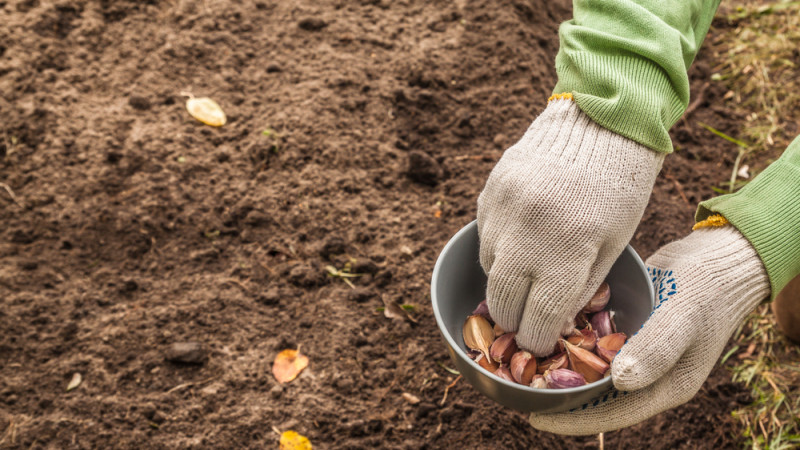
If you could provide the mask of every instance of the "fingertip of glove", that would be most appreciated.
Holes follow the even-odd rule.
[[[651,383],[642,379],[641,363],[637,358],[622,354],[618,354],[614,359],[611,365],[611,374],[614,385],[618,390],[627,391],[631,391],[641,389]]]
[[[517,332],[516,339],[519,346],[528,351],[537,357],[545,357],[552,354],[557,342],[558,337],[551,338],[543,338],[542,336],[532,335],[521,330]]]

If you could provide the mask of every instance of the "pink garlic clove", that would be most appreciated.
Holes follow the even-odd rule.
[[[555,389],[561,389],[577,387],[587,384],[586,381],[582,375],[569,369],[557,369],[553,370],[549,370],[543,374],[548,388]]]
[[[548,370],[553,370],[560,369],[568,367],[568,358],[566,353],[563,352],[546,359],[539,364],[537,369],[537,373],[542,374]]]
[[[515,339],[515,333],[507,333],[498,337],[492,344],[490,348],[490,356],[494,361],[506,364],[510,362],[512,356],[518,349]]]
[[[601,311],[592,315],[590,321],[592,327],[595,331],[599,339],[607,335],[614,333],[614,329],[610,311]]]
[[[514,380],[523,385],[530,385],[533,377],[536,373],[537,367],[536,359],[528,351],[517,351],[512,357],[510,363],[510,369]]]
[[[543,375],[538,374],[533,377],[531,382],[530,387],[537,389],[547,389],[547,383]]]
[[[585,306],[584,305],[583,312],[586,313],[593,313],[598,312],[604,309],[608,303],[611,294],[610,290],[610,286],[605,281],[600,286],[596,292]]]
[[[484,298],[484,300],[480,302],[473,312],[472,311],[471,315],[480,315],[493,322],[494,322],[490,317],[488,305],[486,300]]]
[[[596,349],[596,353],[609,363],[610,363],[626,341],[626,335],[623,333],[612,333],[598,340]]]
[[[503,364],[494,372],[494,374],[502,379],[512,382],[515,382],[508,366],[509,365]]]

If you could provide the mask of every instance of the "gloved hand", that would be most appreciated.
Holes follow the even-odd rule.
[[[700,228],[682,240],[664,246],[646,262],[656,290],[656,309],[640,331],[624,345],[611,364],[612,378],[616,390],[571,412],[530,415],[530,422],[534,428],[561,434],[578,435],[595,434],[636,424],[658,413],[689,401],[701,387],[732,334],[751,311],[770,294],[769,280],[760,258],[749,242],[731,224],[718,228]]]
[[[477,214],[481,264],[488,276],[487,301],[491,316],[504,330],[517,332],[516,340],[520,346],[540,357],[551,353],[561,331],[572,328],[572,320],[602,282],[616,259],[629,241],[642,216],[664,155],[599,126],[583,113],[570,98],[551,100],[544,112],[535,120],[518,143],[508,149],[491,173],[479,198]]]

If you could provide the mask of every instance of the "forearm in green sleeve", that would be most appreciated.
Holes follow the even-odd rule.
[[[701,203],[696,214],[696,220],[700,221],[713,214],[721,214],[749,240],[761,258],[770,279],[773,299],[791,279],[800,273],[800,136],[789,145],[781,157],[736,193],[721,196]]]
[[[668,153],[673,150],[668,130],[681,116],[689,103],[689,84],[687,72],[707,32],[720,0],[678,0],[674,1],[654,0],[574,0],[574,18],[562,24],[559,30],[560,48],[556,60],[558,82],[553,93],[569,92],[583,111],[601,126],[642,144],[656,151]]]

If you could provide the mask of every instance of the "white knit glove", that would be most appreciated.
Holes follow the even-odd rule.
[[[594,434],[633,425],[661,412],[689,401],[701,387],[732,334],[751,311],[770,294],[770,284],[761,260],[752,246],[732,225],[719,228],[701,228],[682,240],[664,246],[646,262],[657,294],[656,309],[640,331],[625,344],[613,361],[611,367],[615,391],[570,412],[552,414],[530,415],[530,422],[534,428],[561,434],[579,435]]]
[[[571,321],[603,281],[614,262],[629,241],[641,218],[664,156],[596,124],[569,99],[551,100],[545,110],[532,124],[519,142],[507,150],[491,173],[479,198],[477,214],[481,264],[488,276],[487,301],[491,315],[504,330],[517,332],[516,338],[519,345],[539,356],[550,354],[562,330],[572,328]]]

